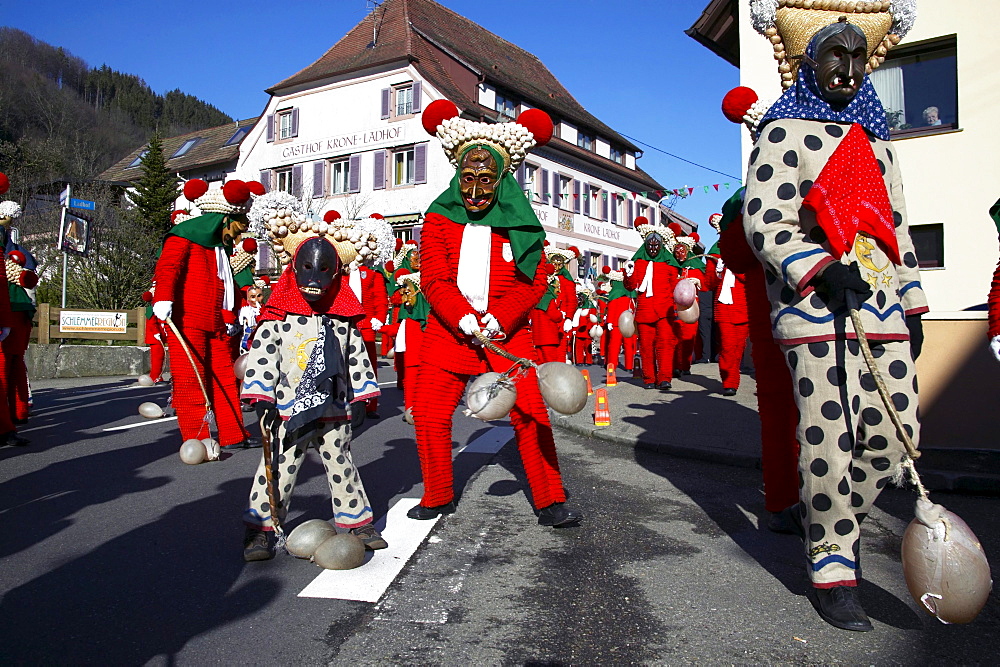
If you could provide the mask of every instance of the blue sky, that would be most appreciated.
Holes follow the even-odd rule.
[[[479,0],[440,0],[444,5],[536,55],[589,111],[622,134],[728,175],[698,168],[648,148],[638,164],[667,188],[698,187],[694,195],[678,203],[675,210],[697,222],[706,242],[715,237],[706,222],[709,214],[719,209],[742,175],[739,147],[741,127],[728,122],[720,112],[721,97],[738,83],[738,70],[685,35],[709,0],[509,0],[487,4]],[[263,90],[313,62],[368,13],[365,0],[318,0],[214,2],[116,0],[91,3],[64,0],[0,0],[0,22],[68,50],[92,66],[104,65],[140,76],[158,93],[177,88],[203,99],[237,119],[260,115],[268,99]],[[730,182],[732,188],[704,193],[702,186]]]

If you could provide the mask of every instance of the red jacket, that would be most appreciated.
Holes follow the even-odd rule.
[[[611,300],[608,304],[604,320],[606,325],[612,325],[613,328],[617,328],[620,317],[627,310],[634,309],[634,304],[632,299],[627,296],[622,296]]]
[[[707,275],[707,288],[714,293],[713,316],[714,321],[735,324],[744,324],[748,321],[746,297],[745,274],[733,272],[723,260],[723,269],[720,276],[718,269],[718,258],[709,257],[706,271]],[[719,302],[723,287],[727,274],[734,276],[735,280],[731,288],[732,303],[728,304]]]
[[[427,213],[421,237],[421,288],[432,309],[425,331],[422,359],[443,369],[459,374],[478,374],[492,369],[493,363],[505,371],[512,363],[492,354],[489,362],[482,347],[472,343],[472,339],[459,331],[458,322],[467,314],[477,315],[457,287],[457,276],[464,226],[435,213]],[[515,263],[504,258],[503,247],[509,243],[509,236],[503,228],[493,228],[492,235],[487,311],[496,317],[507,337],[500,345],[512,353],[527,358],[534,358],[531,330],[528,326],[529,313],[540,300],[547,287],[547,279],[551,272],[549,265],[540,262],[532,280],[517,271]]]
[[[171,318],[179,328],[213,332],[225,332],[222,310],[224,286],[217,273],[217,261],[215,249],[201,246],[178,236],[170,235],[165,242],[155,269],[154,280],[156,284],[154,303],[161,301],[173,301]]]
[[[385,325],[388,314],[388,303],[389,299],[384,276],[379,272],[362,265],[358,270],[361,277],[361,291],[360,300],[365,313],[357,325],[365,341],[375,341],[375,332],[371,326],[371,319],[375,318]]]
[[[577,298],[576,283],[561,274],[558,278],[560,285],[560,292],[558,298],[558,307],[562,314],[564,319],[572,319],[577,307]]]
[[[991,339],[1000,334],[1000,262],[994,273],[988,298],[988,335]]]
[[[649,324],[665,318],[674,305],[673,293],[678,277],[676,268],[666,262],[651,262],[639,259],[635,261],[635,266],[631,276],[625,274],[623,283],[627,290],[636,290],[643,281],[649,264],[653,264],[653,297],[647,297],[645,291],[638,292],[635,319],[637,323]]]
[[[556,299],[552,299],[545,311],[536,307],[531,310],[530,318],[534,344],[538,346],[556,346],[560,344],[563,332],[562,324],[564,320]]]

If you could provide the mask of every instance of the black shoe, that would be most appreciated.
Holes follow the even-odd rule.
[[[667,381],[663,381],[659,383],[659,389],[662,391],[669,391],[673,388],[671,382]]]
[[[243,558],[245,562],[262,561],[274,558],[274,551],[270,544],[269,532],[248,526],[246,529],[243,542]]]
[[[680,371],[682,375],[687,376],[691,375],[691,371],[688,369],[689,370],[684,370]]]
[[[387,548],[388,544],[371,523],[361,527],[351,529],[351,533],[358,537],[363,542],[366,549],[371,550],[375,550]]]
[[[815,588],[811,597],[815,608],[821,617],[833,626],[847,630],[862,632],[872,631],[873,627],[859,600],[856,586],[837,586],[827,589]]]
[[[14,424],[19,426],[28,424],[28,420],[27,418],[23,419],[16,419],[16,418],[12,420]]]
[[[366,412],[366,418],[375,420],[380,419],[380,416],[378,412],[373,411],[370,411]]]
[[[252,437],[252,436],[245,439],[241,444],[244,449],[262,448],[263,444],[262,439],[257,437]]]
[[[679,369],[674,371],[674,377],[680,378],[683,374],[681,370],[680,371]]]
[[[654,383],[648,383],[644,384],[644,389],[650,390],[651,389],[656,389],[657,385]]]
[[[538,523],[544,526],[559,527],[577,524],[581,520],[582,516],[580,512],[573,510],[567,508],[564,503],[555,503],[538,511]]]
[[[722,388],[721,394],[722,396],[731,397],[737,395],[737,389],[732,387]]]
[[[799,503],[787,507],[782,511],[772,514],[767,527],[774,532],[784,534],[793,534],[804,540],[805,534],[800,514]]]
[[[11,446],[25,446],[30,444],[30,440],[19,435],[16,431],[11,431],[4,434],[0,434],[0,444]]]
[[[442,515],[453,514],[456,510],[454,500],[444,505],[435,507],[426,507],[418,504],[407,511],[407,516],[412,519],[421,520],[430,520]]]

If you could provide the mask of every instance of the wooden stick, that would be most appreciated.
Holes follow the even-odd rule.
[[[166,321],[168,325],[181,344],[182,348],[186,354],[192,366],[195,375],[198,381],[205,403],[206,412],[210,412],[212,409],[210,400],[202,378],[199,372],[192,353],[185,339],[173,322],[171,318],[167,317]]]

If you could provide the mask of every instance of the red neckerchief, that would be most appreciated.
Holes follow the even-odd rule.
[[[342,275],[338,275],[334,283],[321,300],[311,303],[306,301],[299,290],[291,263],[284,270],[266,303],[263,307],[257,321],[282,320],[289,314],[309,316],[319,313],[346,318],[362,316],[364,311],[357,297],[345,282]]]
[[[855,123],[831,156],[803,201],[803,206],[815,212],[820,226],[826,234],[838,258],[852,249],[857,232],[864,232],[876,239],[894,264],[901,264],[891,205],[883,178],[869,140],[862,126]]]

